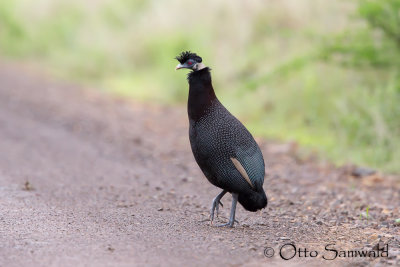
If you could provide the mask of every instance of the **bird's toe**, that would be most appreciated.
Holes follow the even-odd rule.
[[[224,224],[218,225],[216,226],[218,227],[227,227],[232,228],[234,224],[234,223],[229,222]]]

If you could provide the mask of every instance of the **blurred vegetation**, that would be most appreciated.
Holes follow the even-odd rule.
[[[174,57],[183,50],[191,50],[200,54],[206,64],[212,67],[214,84],[218,95],[224,104],[243,120],[256,134],[284,140],[294,140],[322,152],[339,164],[349,162],[370,166],[393,172],[400,172],[400,0],[364,0],[354,1],[298,0],[198,1],[93,0],[89,1],[16,0],[12,1],[0,0],[0,55],[4,58],[18,59],[45,67],[58,75],[83,82],[130,97],[173,104],[186,101],[187,85],[182,73],[176,73]]]

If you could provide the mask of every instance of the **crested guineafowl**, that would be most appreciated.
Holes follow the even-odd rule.
[[[212,85],[210,69],[202,63],[202,58],[194,53],[184,52],[175,58],[180,62],[175,69],[185,68],[192,70],[188,75],[189,89],[188,103],[189,131],[189,137],[192,151],[195,159],[207,179],[214,185],[224,190],[213,199],[210,215],[211,224],[214,218],[214,211],[218,212],[222,197],[228,192],[232,194],[232,204],[229,222],[222,225],[232,227],[235,221],[235,215],[237,200],[247,210],[253,212],[265,208],[267,204],[267,198],[263,188],[265,169],[264,159],[259,147],[250,133],[239,120],[234,117],[220,102],[216,96]]]

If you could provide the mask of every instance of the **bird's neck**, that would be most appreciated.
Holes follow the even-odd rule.
[[[188,77],[189,85],[188,108],[188,115],[190,120],[198,121],[204,115],[206,111],[212,104],[216,100],[216,96],[212,84],[210,70],[208,67],[203,68],[203,69],[189,73]]]

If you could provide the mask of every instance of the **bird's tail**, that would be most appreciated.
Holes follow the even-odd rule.
[[[258,210],[262,209],[266,207],[268,202],[266,195],[263,189],[261,187],[261,191],[259,192],[252,191],[248,193],[240,193],[238,197],[239,202],[246,210],[254,212]]]

